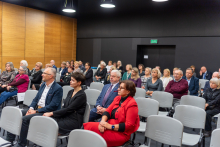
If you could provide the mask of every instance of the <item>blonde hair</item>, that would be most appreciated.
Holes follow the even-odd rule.
[[[52,69],[52,64],[48,63],[48,65],[47,63],[45,67],[47,68],[51,67]]]
[[[116,67],[115,66],[111,66],[112,71],[113,70],[116,70]]]
[[[157,75],[158,80],[161,76],[161,73],[159,69],[155,68],[153,68],[151,72],[152,74],[153,71],[157,71],[158,77]]]
[[[210,81],[210,83],[216,84],[217,85],[217,89],[220,89],[220,80],[217,78],[212,78]]]
[[[79,66],[79,62],[77,61],[75,61],[74,64],[78,64]]]
[[[178,70],[180,69],[176,67],[174,68],[172,69],[174,70]]]
[[[66,62],[64,61],[61,63],[64,64],[66,67]]]
[[[168,69],[164,69],[164,72],[167,71],[169,75],[167,76],[170,77],[170,70]],[[165,78],[165,75],[163,75],[163,78]]]
[[[151,68],[150,67],[146,67],[145,70],[148,69],[151,74]]]
[[[35,63],[40,65],[40,69],[42,69],[43,65],[41,62],[39,62]]]
[[[132,65],[130,64],[125,65],[128,66],[129,66],[129,70],[132,70]]]
[[[132,68],[132,71],[133,69],[136,74],[137,75],[135,77],[133,77],[131,73],[131,79],[133,79],[138,80],[136,79],[140,78],[139,73],[139,71],[137,67],[133,67],[135,68]]]

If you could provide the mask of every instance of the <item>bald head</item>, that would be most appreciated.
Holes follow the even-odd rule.
[[[220,78],[219,73],[220,72],[214,72],[212,76],[212,78],[218,78],[219,79]]]
[[[207,70],[205,66],[202,66],[201,69],[202,73],[205,73]]]
[[[52,61],[51,59],[50,64],[55,65],[55,61],[53,59]]]

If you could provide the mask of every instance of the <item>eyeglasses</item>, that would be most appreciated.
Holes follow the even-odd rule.
[[[36,65],[34,65],[38,67],[40,66]]]
[[[120,87],[118,87],[119,90],[124,89],[126,88]]]
[[[52,75],[44,72],[43,72],[43,74],[50,75]]]
[[[25,70],[19,69],[17,70],[22,71],[23,71]]]

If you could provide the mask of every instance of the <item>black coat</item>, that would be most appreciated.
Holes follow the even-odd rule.
[[[205,102],[209,104],[208,108],[210,106],[212,106],[218,107],[219,111],[220,109],[220,89],[215,89],[213,92],[211,88],[208,88],[205,92],[203,96],[203,98],[207,101]]]
[[[90,70],[89,68],[85,75],[86,78],[85,83],[86,86],[90,86],[90,85],[93,81],[93,71],[90,67]]]
[[[101,77],[100,81],[101,79],[101,81],[104,80],[105,77],[107,72],[107,69],[105,68],[101,71],[100,72],[101,68],[98,68],[97,73],[96,71],[95,76]]]
[[[210,80],[212,77],[212,72],[207,71],[205,78],[208,80]],[[203,79],[204,72],[201,77],[200,74],[198,77],[199,79]]]
[[[37,72],[30,77],[32,77],[31,82],[31,87],[32,85],[33,84],[41,84],[42,80],[42,74],[43,72],[41,70]],[[30,72],[29,74],[30,76],[32,72]]]
[[[72,98],[72,96],[74,89],[69,91],[67,96],[64,102],[64,107],[59,110],[53,112],[53,118],[57,121],[59,128],[59,133],[62,134],[66,134],[71,132],[72,130],[81,128],[83,123],[83,117],[85,112],[87,99],[86,100],[86,95],[83,90],[78,91]]]

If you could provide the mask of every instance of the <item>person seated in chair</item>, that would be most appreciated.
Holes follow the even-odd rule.
[[[174,73],[174,80],[170,81],[167,86],[165,90],[165,92],[167,92],[173,94],[173,104],[174,108],[178,105],[180,104],[180,100],[183,95],[187,95],[188,93],[188,82],[184,79],[182,79],[183,74],[182,70],[175,70]]]
[[[110,84],[110,80],[111,72],[112,70],[116,70],[116,69],[113,65],[110,69],[109,73],[107,73],[105,78],[104,81],[104,85],[109,84]]]
[[[57,71],[57,67],[55,65],[55,61],[53,60],[51,60],[50,63],[51,64],[54,69],[55,67],[56,72]]]
[[[68,68],[66,66],[66,62],[64,60],[61,64],[61,68],[59,68],[60,79],[62,79],[63,75],[64,77],[65,75],[68,71]]]
[[[41,71],[42,67],[42,63],[41,62],[37,62],[34,69],[29,72],[29,74],[31,82],[30,89],[33,85],[34,84],[41,84],[42,80],[42,73],[44,72]]]
[[[63,94],[63,90],[61,86],[55,82],[56,73],[56,69],[52,68],[46,68],[42,75],[44,83],[41,86],[39,90],[39,91],[29,107],[29,109],[23,110],[22,111],[22,115],[23,115],[22,119],[22,123],[21,130],[19,137],[18,146],[16,147],[25,147],[27,142],[27,139],[26,141],[29,125],[30,121],[32,117],[37,116],[41,116],[45,113],[48,112],[52,112],[60,109],[61,107],[61,103]],[[8,132],[6,140],[13,142],[16,136],[13,134]]]
[[[191,68],[187,68],[186,71],[186,76],[183,76],[183,80],[184,78],[188,83],[189,88],[187,89],[190,91],[190,95],[198,96],[199,86],[199,79],[193,76],[193,69]]]
[[[106,66],[105,62],[101,62],[100,65],[100,69],[99,67],[94,76],[93,82],[94,81],[95,82],[99,82],[103,81],[107,73],[107,69],[105,68]]]
[[[59,127],[59,135],[64,135],[70,133],[72,130],[81,128],[83,123],[83,117],[85,112],[86,106],[87,101],[85,92],[82,90],[81,85],[85,81],[85,77],[82,73],[76,72],[71,74],[71,77],[70,86],[75,89],[69,91],[65,100],[64,101],[64,106],[59,110],[48,112],[44,113],[43,116],[52,117],[57,123]]]
[[[206,90],[206,89],[210,88],[210,81],[206,81],[204,88],[202,90],[204,94]],[[218,78],[219,80],[220,76],[220,73],[219,72],[215,72],[212,74],[212,78]]]
[[[57,82],[61,87],[62,85],[62,87],[66,85],[70,85],[71,77],[72,72],[73,74],[74,67],[70,66],[68,69],[68,73],[67,73],[62,77],[61,82]]]
[[[118,88],[118,92],[119,96],[115,97],[114,101],[111,104],[104,112],[102,116],[101,122],[92,122],[84,123],[83,126],[85,130],[89,130],[95,132],[104,138],[107,144],[107,146],[120,146],[122,145],[130,139],[131,134],[135,132],[139,128],[140,124],[140,121],[138,113],[138,107],[136,102],[134,98],[133,98],[136,92],[136,87],[134,83],[129,80],[125,80],[120,83],[120,87]]]
[[[90,111],[90,115],[89,120],[90,122],[95,120],[100,119],[103,113],[109,106],[112,102],[114,99],[118,94],[117,90],[119,86],[119,82],[121,78],[121,73],[117,70],[112,70],[111,72],[110,81],[111,83],[104,86],[96,102],[95,108],[94,108]]]
[[[199,79],[203,79],[210,80],[212,76],[212,73],[208,71],[207,70],[205,66],[202,66],[200,71],[200,75],[198,77]]]
[[[141,77],[140,79],[138,68],[135,67],[133,68],[132,69],[131,77],[128,79],[134,82],[136,86],[136,87],[141,88]]]
[[[210,81],[210,88],[207,88],[207,89],[204,94],[203,97],[206,101],[205,107],[206,115],[206,120],[204,136],[206,137],[210,137],[211,136],[212,128],[212,117],[220,113],[220,82],[218,78],[212,78]]]

